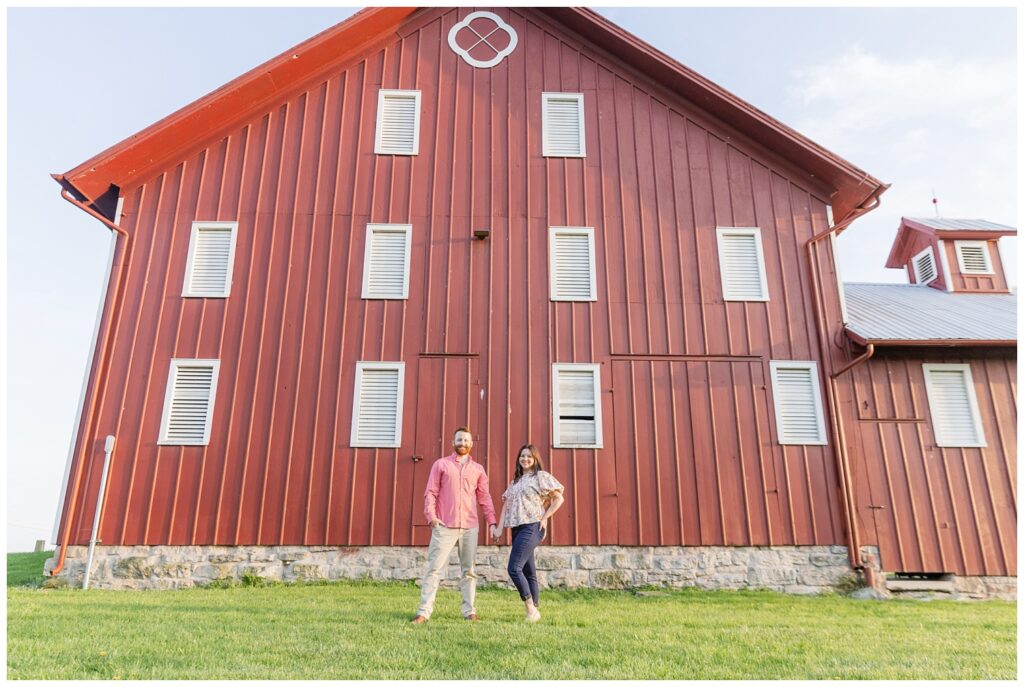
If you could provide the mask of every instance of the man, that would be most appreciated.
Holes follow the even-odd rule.
[[[421,588],[420,604],[412,623],[419,624],[427,622],[431,615],[442,569],[446,567],[451,551],[457,547],[462,575],[460,582],[462,597],[462,615],[466,620],[478,621],[475,606],[476,576],[474,568],[479,526],[477,512],[477,504],[483,509],[488,525],[496,525],[496,518],[484,468],[469,455],[473,445],[472,433],[462,426],[454,434],[452,444],[454,453],[437,460],[431,467],[424,496],[424,513],[432,528],[427,564]]]

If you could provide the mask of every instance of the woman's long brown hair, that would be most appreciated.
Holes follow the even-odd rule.
[[[534,460],[534,465],[530,474],[534,474],[543,469],[541,461],[541,457],[539,452],[535,445],[531,444],[525,444],[516,453],[516,465],[513,483],[518,482],[524,473],[521,465],[519,462],[519,457],[524,449],[529,451]]]

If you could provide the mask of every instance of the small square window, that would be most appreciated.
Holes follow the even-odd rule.
[[[553,420],[554,446],[569,448],[599,448],[603,446],[602,437],[600,391],[600,364],[579,364],[557,363],[552,366],[553,378]]]
[[[727,301],[769,301],[768,291],[760,229],[756,227],[718,227],[717,232],[723,299]]]
[[[375,154],[412,156],[418,154],[418,143],[420,119],[420,91],[406,90],[387,90],[381,89],[379,93],[375,147]]]
[[[543,153],[544,157],[585,157],[584,100],[582,93],[542,93]]]
[[[550,289],[550,298],[554,301],[593,301],[597,300],[594,246],[594,229],[589,227],[551,227],[549,231]]]
[[[238,222],[200,222],[193,222],[186,268],[182,297],[224,298],[229,296]]]
[[[992,266],[987,241],[955,241],[954,244],[960,271],[965,275],[992,275],[994,272]]]
[[[207,445],[209,441],[220,361],[215,359],[172,359],[170,366],[158,444],[163,445]]]

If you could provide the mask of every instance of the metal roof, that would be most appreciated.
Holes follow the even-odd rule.
[[[918,217],[907,217],[906,219],[929,227],[938,230],[975,231],[987,232],[996,231],[1016,231],[1017,228],[980,219],[959,219],[939,217],[922,218]]]
[[[1016,294],[1001,294],[949,293],[925,286],[897,284],[845,283],[844,289],[849,320],[847,328],[856,338],[869,342],[916,342],[920,344],[933,343],[981,342],[992,343],[1016,341]]]

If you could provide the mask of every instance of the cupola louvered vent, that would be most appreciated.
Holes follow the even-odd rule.
[[[585,143],[583,105],[583,94],[575,93],[543,93],[542,98],[543,142],[543,155],[550,157],[585,157]]]
[[[768,294],[760,232],[759,228],[729,227],[719,227],[717,232],[723,299],[727,301],[768,301]]]
[[[818,383],[816,363],[810,362],[771,361],[770,365],[773,384],[773,392],[777,427],[780,444],[815,445],[827,444]]]
[[[403,155],[417,155],[420,112],[420,91],[381,90],[379,95],[375,153],[380,154]]]
[[[989,275],[993,273],[987,244],[983,241],[955,241],[955,247],[961,273],[967,275]]]
[[[930,246],[912,258],[912,262],[916,278],[918,284],[925,285],[936,279],[937,273],[934,256]]]
[[[555,445],[562,447],[602,447],[599,369],[598,365],[584,364],[555,364],[553,368]]]
[[[411,239],[411,225],[368,225],[367,228],[362,299],[408,299],[408,292]]]
[[[551,227],[550,235],[551,300],[562,301],[596,301],[596,286],[593,229],[586,227]]]
[[[171,362],[159,443],[173,445],[208,445],[219,365],[219,360],[198,360],[176,359]]]
[[[353,422],[350,445],[354,447],[398,447],[401,441],[404,363],[379,363],[361,362],[357,364],[353,413]]]
[[[923,366],[933,427],[937,445],[944,447],[978,447],[986,445],[978,411],[969,364],[924,364]]]
[[[236,222],[197,222],[193,224],[183,290],[182,295],[186,297],[228,297],[230,290],[237,226]]]

